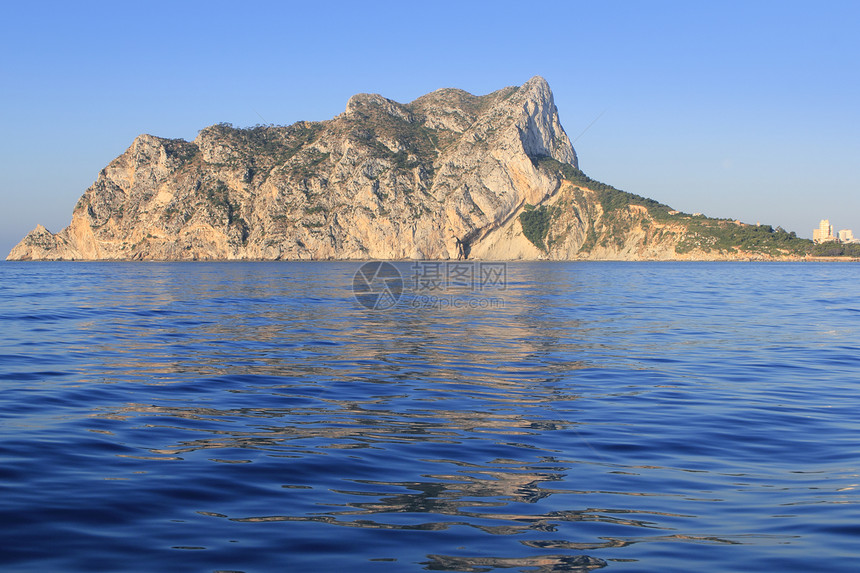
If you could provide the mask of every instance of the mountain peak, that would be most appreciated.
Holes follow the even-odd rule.
[[[547,81],[542,76],[534,76],[519,88],[511,98],[513,104],[521,106],[524,116],[524,126],[521,133],[522,143],[527,154],[532,157],[551,157],[561,162],[570,164],[578,168],[578,161],[574,148],[560,122],[552,91]]]
[[[379,112],[399,118],[407,121],[411,121],[411,117],[407,109],[401,104],[377,94],[360,93],[352,96],[347,103],[345,113],[348,116],[366,116],[371,115],[375,112]]]
[[[544,92],[548,92],[551,96],[551,90],[549,84],[546,79],[539,75],[531,77],[526,83],[524,83],[521,87],[528,90],[536,90]]]

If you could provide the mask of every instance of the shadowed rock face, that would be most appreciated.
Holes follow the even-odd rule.
[[[481,97],[456,89],[440,89],[404,105],[375,94],[358,94],[349,99],[344,113],[328,121],[238,129],[224,123],[202,129],[193,142],[143,135],[99,173],[97,180],[77,202],[70,225],[55,235],[39,224],[11,252],[6,260],[273,260],[457,258],[459,239],[472,259],[677,259],[676,248],[687,230],[662,218],[660,222],[642,205],[631,205],[605,213],[606,198],[578,169],[576,154],[562,126],[548,83],[537,76],[520,87],[508,87]],[[537,243],[523,228],[520,215],[538,205],[552,215],[551,227]],[[726,256],[687,250],[684,258],[735,258],[742,255]]]

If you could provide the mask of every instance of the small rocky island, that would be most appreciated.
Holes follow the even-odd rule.
[[[12,250],[6,260],[251,260],[452,259],[464,256],[477,259],[628,260],[798,258],[812,243],[778,228],[680,213],[665,205],[592,180],[579,170],[576,153],[560,122],[550,87],[542,77],[534,77],[525,84],[478,97],[458,89],[440,89],[404,105],[371,93],[350,97],[345,112],[328,121],[241,129],[222,123],[202,129],[193,142],[143,135],[99,173],[97,180],[78,200],[69,226],[56,234],[39,225]]]

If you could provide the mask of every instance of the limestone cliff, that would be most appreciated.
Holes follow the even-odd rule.
[[[520,87],[508,87],[481,97],[454,89],[441,89],[404,105],[374,94],[358,94],[349,99],[345,112],[329,121],[238,129],[223,123],[203,129],[193,142],[140,135],[125,152],[103,169],[75,206],[70,226],[53,235],[40,224],[11,251],[8,260],[270,260],[448,258],[457,257],[456,239],[462,239],[473,258],[674,258],[685,236],[682,224],[676,231],[661,230],[648,208],[631,205],[622,217],[607,218],[598,188],[568,175],[578,174],[577,156],[559,120],[551,91],[545,79],[536,76]],[[552,226],[544,241],[523,232],[523,214],[537,208]],[[615,224],[627,216],[630,224]],[[705,253],[697,247],[687,253]]]

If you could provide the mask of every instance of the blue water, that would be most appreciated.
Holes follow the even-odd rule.
[[[434,293],[462,304],[414,304],[407,263],[400,264],[408,290],[390,310],[367,310],[352,296],[354,263],[2,263],[0,269],[0,568],[4,571],[619,571],[857,571],[860,543],[860,265],[843,263],[510,263],[503,288]]]

